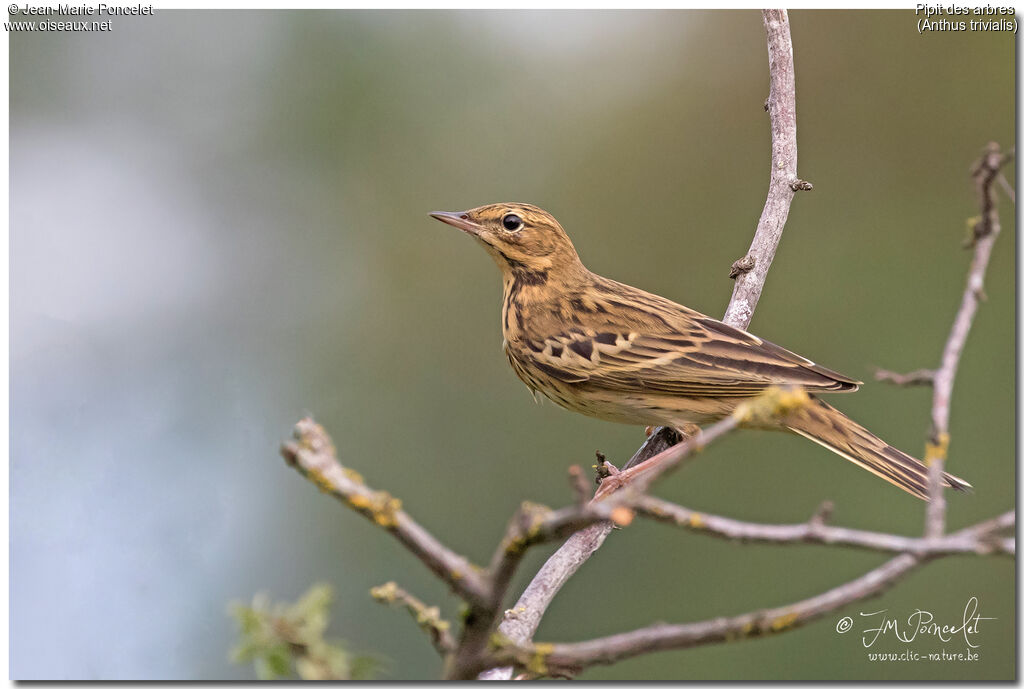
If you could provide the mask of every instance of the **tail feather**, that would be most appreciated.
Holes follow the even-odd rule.
[[[927,500],[928,488],[928,469],[921,461],[891,446],[828,404],[816,398],[812,398],[811,403],[793,413],[783,421],[786,428],[818,443],[863,468],[919,498]],[[971,485],[962,479],[948,473],[943,473],[943,485],[959,491],[970,491]]]

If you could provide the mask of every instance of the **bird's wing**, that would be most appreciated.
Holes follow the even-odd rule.
[[[696,397],[753,396],[771,385],[799,385],[812,392],[839,392],[856,390],[860,382],[828,369],[783,348],[667,300],[636,290],[644,299],[617,299],[603,309],[597,309],[576,319],[580,325],[537,341],[527,341],[523,352],[538,369],[566,383],[584,383],[604,389],[623,392],[647,392]]]

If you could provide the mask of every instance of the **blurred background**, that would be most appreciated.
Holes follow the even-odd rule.
[[[592,464],[595,449],[620,463],[642,442],[642,429],[599,422],[533,401],[501,355],[499,274],[487,255],[467,237],[425,215],[499,201],[531,201],[559,217],[589,268],[721,317],[731,293],[728,268],[748,247],[767,189],[770,150],[765,37],[759,12],[158,11],[154,17],[114,18],[112,33],[15,33],[10,36],[11,276],[11,674],[18,679],[241,679],[253,672],[227,659],[236,633],[226,605],[261,591],[290,600],[321,579],[336,589],[332,631],[356,650],[387,657],[384,678],[435,678],[441,662],[406,614],[374,604],[367,589],[391,578],[454,618],[458,602],[397,544],[284,466],[277,449],[301,415],[312,413],[333,436],[342,461],[392,493],[428,528],[477,562],[485,561],[520,500],[567,504],[566,467]],[[835,404],[894,444],[920,456],[929,422],[930,390],[870,383],[874,365],[901,371],[935,366],[960,298],[970,255],[960,245],[977,206],[968,170],[989,140],[1014,145],[1014,44],[1009,33],[917,33],[912,12],[791,12],[791,18],[797,77],[800,172],[816,188],[797,197],[751,331],[869,383]],[[1014,677],[1014,565],[1009,559],[945,558],[913,573],[884,595],[775,638],[653,655],[586,672],[586,679],[1010,679]],[[691,621],[783,604],[821,592],[881,564],[884,554],[809,546],[740,545],[642,522],[616,533],[557,598],[538,633],[541,640],[578,640],[659,621]],[[658,493],[695,509],[766,522],[803,521],[829,498],[839,525],[917,535],[923,524],[924,504],[800,438],[744,431],[727,438],[659,487]],[[1006,201],[986,294],[963,358],[954,394],[950,469],[975,484],[975,494],[950,496],[949,525],[954,529],[1012,508],[1014,501],[1014,209]],[[955,623],[972,595],[985,616],[976,663],[870,663],[858,638],[834,631],[840,616],[888,608],[901,616],[921,607]],[[553,547],[528,557],[516,593]],[[966,649],[926,638],[910,650]],[[872,650],[901,652],[906,646],[883,637]]]

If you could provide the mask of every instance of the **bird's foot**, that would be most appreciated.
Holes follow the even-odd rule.
[[[606,468],[608,468],[608,475],[602,479],[600,485],[595,493],[593,500],[599,500],[606,496],[623,488],[631,483],[640,473],[648,468],[648,463],[641,464],[627,469],[621,470],[616,469],[613,465],[606,463]]]

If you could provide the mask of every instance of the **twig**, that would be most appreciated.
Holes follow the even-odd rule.
[[[295,440],[282,444],[281,452],[285,460],[324,491],[331,494],[390,533],[461,597],[472,605],[486,605],[490,587],[475,565],[442,544],[401,509],[401,501],[384,491],[376,491],[365,485],[361,476],[353,470],[344,468],[337,459],[335,449],[326,431],[309,417],[297,422],[293,432]]]
[[[745,266],[752,263],[750,269],[737,271],[732,297],[723,321],[743,330],[748,327],[759,299],[786,222],[798,179],[797,174],[796,103],[792,45],[787,10],[763,10],[763,20],[767,36],[770,79],[770,90],[766,104],[771,120],[772,148],[769,192],[750,249],[740,262]]]
[[[586,504],[590,497],[590,487],[583,469],[578,465],[570,465],[568,472],[568,477],[575,504],[579,506]]]
[[[571,644],[510,644],[498,649],[494,663],[512,660],[536,674],[572,675],[589,666],[609,663],[649,652],[685,648],[717,642],[749,638],[792,630],[855,601],[879,594],[914,568],[930,560],[962,552],[1004,552],[1013,554],[1013,538],[992,538],[996,532],[1015,525],[1015,512],[1011,511],[957,532],[939,540],[907,539],[908,550],[858,578],[818,595],[786,606],[758,611],[730,618],[718,618],[695,623],[673,625],[657,624],[621,634]],[[858,534],[889,539],[889,535],[844,530],[848,536]],[[762,525],[746,525],[761,528],[791,528]],[[960,549],[971,541],[975,548]],[[984,549],[986,543],[992,543],[993,550]],[[656,499],[644,497],[642,503]]]
[[[999,174],[997,178],[1004,192],[1010,200],[1011,202],[1015,204],[1015,191],[1006,178],[1004,174]]]
[[[928,386],[933,385],[936,373],[934,369],[919,369],[903,374],[883,369],[875,369],[875,380],[877,381],[890,383],[898,386],[913,386],[917,385]]]
[[[891,535],[841,529],[849,543],[881,550],[900,550],[900,554],[858,578],[818,595],[781,607],[766,609],[729,618],[721,618],[686,624],[656,624],[628,632],[576,643],[556,644],[515,644],[508,641],[497,650],[493,662],[506,663],[513,661],[536,675],[571,676],[590,666],[610,663],[650,652],[685,648],[717,642],[751,638],[795,629],[855,601],[879,594],[917,566],[934,559],[958,553],[1014,552],[1013,538],[993,538],[995,532],[1015,526],[1015,511],[1010,511],[997,517],[956,532],[942,539],[906,539],[906,548],[889,548]],[[764,525],[744,525],[765,529],[790,528]],[[781,542],[798,542],[797,538],[787,539]],[[645,503],[655,499],[646,497],[640,502]],[[878,540],[870,546],[868,540]],[[733,527],[742,523],[732,522]]]
[[[816,596],[781,607],[762,610],[729,618],[717,618],[689,624],[657,624],[627,632],[576,643],[508,644],[496,651],[494,662],[505,663],[515,662],[537,675],[572,676],[588,666],[612,663],[649,652],[686,648],[718,642],[758,637],[797,628],[852,602],[880,593],[913,569],[938,555],[921,556],[905,553],[892,558],[881,566],[855,579]]]
[[[993,245],[1001,230],[997,205],[998,197],[993,183],[1003,167],[1012,157],[1001,152],[998,144],[992,142],[972,171],[979,199],[981,214],[973,229],[972,245],[974,252],[961,303],[943,352],[940,366],[935,373],[933,386],[932,425],[925,460],[929,468],[929,502],[926,509],[925,536],[935,538],[944,533],[946,505],[942,487],[942,476],[949,443],[949,419],[953,385],[960,358],[983,292],[984,280]]]
[[[810,398],[802,388],[781,388],[773,386],[765,390],[762,394],[737,406],[730,416],[718,421],[684,441],[663,451],[656,456],[657,464],[645,468],[629,486],[629,490],[641,495],[656,481],[675,469],[690,455],[703,449],[710,443],[739,427],[745,425],[763,426],[769,419],[781,417],[806,404]],[[617,489],[616,484],[622,481],[625,471],[605,480],[595,495],[595,500],[600,499]],[[638,471],[640,467],[634,467],[630,472]]]
[[[1015,554],[1015,541],[997,533],[1015,525],[1015,512],[1009,512],[944,537],[920,539],[825,525],[832,504],[825,502],[805,524],[775,525],[752,523],[701,513],[644,494],[650,483],[643,474],[623,490],[557,510],[525,502],[509,523],[506,535],[492,557],[490,567],[481,574],[473,567],[474,590],[452,586],[470,606],[458,642],[436,607],[429,606],[390,582],[371,591],[375,599],[407,608],[445,659],[445,676],[450,679],[471,678],[512,656],[534,674],[570,672],[565,660],[549,666],[545,660],[555,646],[512,640],[503,630],[521,628],[532,637],[547,604],[529,608],[519,605],[507,612],[497,638],[492,634],[510,582],[528,547],[574,534],[573,538],[593,537],[603,539],[608,530],[595,531],[595,526],[628,525],[636,514],[723,538],[774,543],[821,543],[900,553],[920,560],[955,554]],[[283,455],[311,481],[391,532],[445,581],[458,582],[465,578],[466,562],[439,544],[400,534],[409,532],[409,519],[388,494],[368,489],[354,472],[341,467],[327,432],[307,418],[296,425],[297,442],[285,444]],[[802,390],[771,390],[738,408],[736,413],[664,452],[662,462],[670,468],[735,428],[745,424],[764,425],[768,417],[785,414],[807,399]],[[563,549],[544,566],[551,568],[550,576],[536,576],[530,586],[536,599],[548,602],[579,564],[559,559],[575,552]],[[674,637],[637,650],[625,645],[611,648],[617,658],[660,648],[672,648],[717,640]],[[510,666],[486,671],[481,677],[511,677]],[[782,631],[778,618],[771,616],[771,631]],[[565,645],[571,655],[588,643]],[[645,630],[636,631],[641,646],[649,636]],[[668,470],[651,472],[655,479],[665,476]],[[581,667],[599,661],[583,659]],[[749,633],[764,631],[762,627],[748,629]],[[613,641],[632,636],[616,634]]]
[[[763,10],[769,58],[770,90],[765,106],[771,119],[772,149],[768,195],[749,252],[733,266],[737,273],[733,293],[723,321],[732,326],[744,329],[749,326],[784,227],[795,191],[791,184],[798,182],[797,165],[795,74],[792,54],[792,45],[787,10]],[[524,611],[502,623],[498,630],[505,636],[519,643],[531,639],[546,609],[562,585],[600,548],[612,527],[602,522],[575,534],[544,564],[524,591],[513,609]],[[652,433],[626,466],[632,466],[653,456],[675,442],[675,431],[662,427]],[[511,667],[489,671],[484,679],[511,679]]]
[[[840,545],[876,551],[918,554],[946,554],[963,553],[1012,555],[1016,553],[1011,539],[1009,550],[1000,540],[987,540],[988,535],[996,531],[1012,527],[1015,523],[1015,511],[1010,511],[993,520],[969,529],[936,539],[919,538],[826,525],[819,513],[805,523],[791,524],[766,524],[747,522],[697,511],[648,495],[638,498],[633,506],[637,514],[700,533],[735,541],[786,544],[808,543],[830,545]]]
[[[383,585],[371,589],[371,596],[379,602],[394,605],[398,605],[406,609],[421,628],[428,632],[433,646],[444,657],[455,650],[455,641],[450,632],[450,622],[441,618],[439,608],[435,606],[429,606],[391,581]]]
[[[524,642],[531,639],[552,600],[562,587],[603,543],[613,528],[611,522],[600,522],[575,533],[549,558],[535,575],[513,608],[508,612],[499,627],[499,632],[506,638]],[[507,680],[512,678],[513,670],[511,666],[493,668],[480,674],[479,679],[490,680]]]
[[[603,482],[594,499],[586,505],[554,511],[531,503],[525,503],[511,520],[504,539],[495,552],[488,570],[492,584],[491,605],[476,611],[466,624],[455,655],[446,670],[446,679],[468,679],[477,674],[503,599],[513,575],[528,547],[597,526],[596,522],[604,522],[605,529],[591,531],[591,538],[603,540],[611,523],[627,524],[633,519],[632,502],[655,481],[664,476],[688,457],[744,423],[763,423],[766,417],[784,415],[807,401],[807,394],[801,390],[786,390],[771,388],[760,396],[739,406],[732,415],[710,426],[703,432],[661,452],[659,466],[640,475],[626,490],[613,493],[605,488],[615,482],[613,477]],[[511,668],[502,668],[492,679],[511,679]],[[530,611],[537,607],[522,604],[524,595],[512,610]],[[544,591],[554,594],[549,585]],[[507,636],[503,628],[498,631]]]

